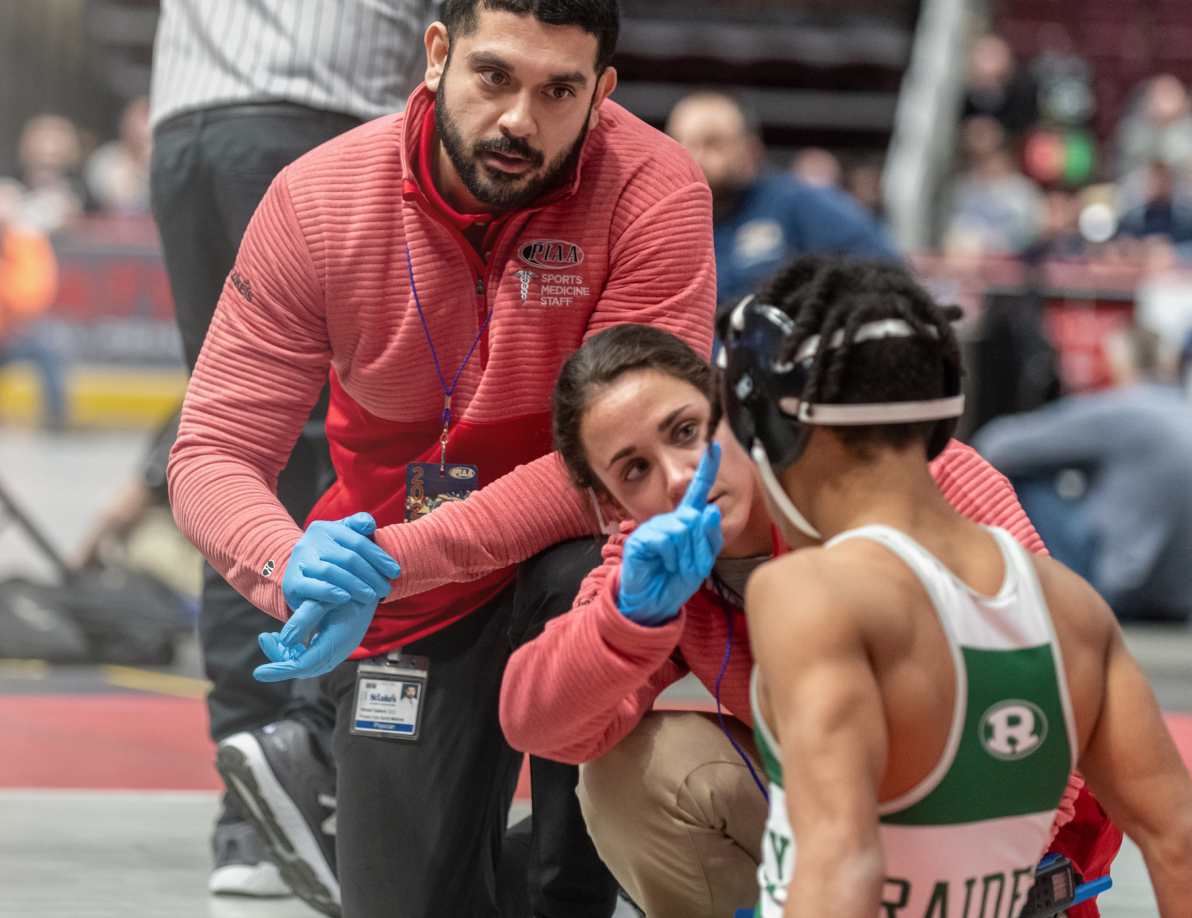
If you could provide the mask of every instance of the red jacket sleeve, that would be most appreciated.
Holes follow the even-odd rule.
[[[416,521],[384,527],[375,533],[375,542],[402,565],[402,574],[394,582],[389,601],[406,597],[449,583],[471,581],[522,561],[559,542],[595,533],[594,514],[586,505],[587,495],[571,485],[559,455],[552,452],[507,474],[472,494],[466,501],[447,503]]]
[[[1043,554],[1047,553],[1042,541],[1022,508],[1010,483],[973,449],[955,440],[951,440],[946,448],[931,464],[931,472],[944,496],[956,510],[974,522],[1007,529],[1028,551]]]
[[[666,686],[682,677],[687,670],[672,659],[683,630],[686,613],[659,627],[641,626],[624,617],[616,607],[624,534],[611,536],[603,551],[604,563],[587,576],[571,611],[547,623],[544,633],[516,650],[507,665],[501,689],[500,720],[508,741],[515,748],[558,761],[578,764],[598,758],[630,732]]]
[[[1123,839],[1123,833],[1109,818],[1086,786],[1081,786],[1077,798],[1073,801],[1074,817],[1058,829],[1053,838],[1049,851],[1067,856],[1086,882],[1108,875],[1111,865],[1119,850]],[[1076,905],[1068,911],[1070,918],[1099,918],[1099,909],[1095,898]]]
[[[171,504],[180,530],[236,589],[258,607],[283,620],[290,614],[281,591],[282,572],[301,531],[276,498],[276,482],[327,377],[331,355],[323,309],[323,292],[288,193],[285,170],[272,185],[248,226],[233,272],[227,280],[184,400],[178,437],[168,467]]]

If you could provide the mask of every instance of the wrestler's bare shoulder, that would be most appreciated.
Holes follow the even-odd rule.
[[[857,539],[843,542],[831,548],[815,547],[801,549],[781,556],[759,568],[750,579],[746,595],[746,606],[751,618],[763,622],[766,617],[796,610],[801,627],[816,628],[829,619],[836,625],[843,624],[842,619],[854,619],[871,624],[880,619],[902,618],[923,590],[912,572],[894,553],[874,541]]]

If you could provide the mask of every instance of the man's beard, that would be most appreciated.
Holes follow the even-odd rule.
[[[436,132],[458,175],[468,192],[480,203],[503,212],[520,208],[562,185],[571,174],[579,158],[588,131],[589,117],[585,117],[581,131],[571,145],[562,151],[543,169],[544,155],[522,138],[505,135],[478,141],[468,148],[449,112],[445,99],[446,71],[437,88],[434,118]],[[523,158],[529,162],[529,168],[520,174],[510,174],[487,168],[480,160],[488,151]]]
[[[719,215],[729,212],[736,204],[742,192],[750,183],[737,176],[724,176],[715,183],[709,182],[709,187],[712,193],[714,212]]]

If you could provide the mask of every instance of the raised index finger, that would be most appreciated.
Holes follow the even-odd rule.
[[[679,506],[700,510],[706,505],[707,499],[718,472],[721,453],[719,443],[713,441],[703,455],[686,492]]]

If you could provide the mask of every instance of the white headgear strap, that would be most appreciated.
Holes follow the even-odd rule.
[[[792,396],[779,399],[780,410],[806,424],[842,426],[854,426],[872,424],[897,424],[957,417],[964,413],[965,395],[920,401],[849,404],[815,404],[804,402]]]
[[[785,492],[775,476],[763,446],[756,439],[750,452],[757,466],[767,492],[773,502],[793,526],[805,534],[817,540],[823,539],[821,534],[800,512]]]

